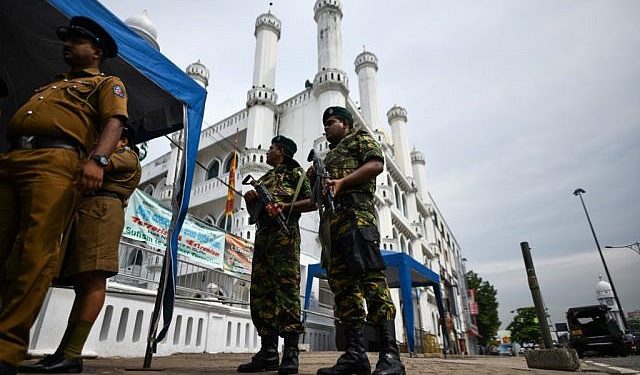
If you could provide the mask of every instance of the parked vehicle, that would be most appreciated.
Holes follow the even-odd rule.
[[[514,356],[512,344],[500,344],[498,347],[498,355],[503,356]]]
[[[628,351],[625,345],[623,337],[623,333],[616,322],[612,317],[609,308],[603,305],[591,305],[571,308],[566,313],[567,321],[570,331],[569,347],[576,350],[580,358],[584,357],[585,353],[589,352],[593,352],[599,355],[619,355],[624,356],[628,355]]]

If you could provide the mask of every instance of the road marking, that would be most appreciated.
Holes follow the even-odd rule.
[[[603,367],[607,369],[616,372],[609,372],[612,374],[623,374],[627,375],[636,374],[640,374],[639,370],[630,369],[614,366],[588,360],[585,360],[584,362],[591,365],[599,367]]]

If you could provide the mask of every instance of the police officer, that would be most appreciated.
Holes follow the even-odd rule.
[[[300,320],[300,234],[298,222],[302,212],[315,209],[307,200],[310,195],[310,183],[304,171],[292,157],[298,149],[293,140],[283,136],[277,136],[272,139],[272,143],[267,153],[267,164],[274,167],[257,181],[267,188],[278,204],[261,207],[256,190],[251,190],[244,194],[249,211],[257,221],[257,227],[252,265],[250,303],[252,320],[261,338],[261,348],[257,354],[252,357],[251,362],[239,366],[237,371],[242,373],[278,370],[278,374],[294,374],[298,372],[298,348],[299,336],[304,330]],[[288,218],[286,222],[290,232],[288,235],[272,217],[278,212],[282,212]],[[279,366],[279,357],[277,349],[278,335],[284,337],[284,347],[282,361]]]
[[[318,369],[317,375],[369,374],[371,370],[364,346],[363,329],[365,318],[374,324],[380,336],[381,348],[374,375],[404,374],[405,370],[400,358],[393,327],[396,310],[383,271],[385,267],[380,252],[374,202],[377,175],[383,171],[384,158],[380,147],[365,130],[354,131],[352,114],[344,107],[328,107],[323,114],[323,123],[330,150],[324,160],[325,166],[331,176],[327,184],[334,191],[336,210],[330,218],[331,248],[327,270],[329,283],[335,299],[334,313],[344,328],[346,350],[333,367]],[[364,299],[367,303],[368,313],[365,317]]]
[[[76,187],[85,190],[96,190],[101,186],[105,167],[109,166],[109,158],[121,134],[123,124],[127,118],[127,98],[124,86],[119,78],[104,76],[99,69],[103,60],[117,55],[117,46],[112,37],[96,22],[86,17],[72,17],[69,26],[58,28],[57,35],[63,42],[63,59],[70,66],[70,70],[39,89],[14,115],[9,124],[7,135],[12,150],[0,155],[0,263],[4,264],[12,247],[19,255],[15,279],[0,286],[2,297],[0,309],[0,374],[12,374],[25,355],[28,344],[29,330],[40,308],[50,283],[57,269],[62,234],[71,219],[76,198]],[[95,150],[87,153],[95,144]]]
[[[141,168],[137,153],[133,148],[129,147],[128,133],[126,128],[105,170],[103,183],[99,190],[87,193],[80,198],[69,235],[64,242],[66,250],[62,261],[62,267],[56,285],[72,285],[75,292],[75,299],[70,313],[66,330],[55,353],[34,364],[20,366],[19,372],[58,373],[82,372],[83,366],[81,356],[83,346],[104,303],[106,291],[106,279],[118,273],[119,265],[118,255],[120,238],[123,231],[126,202],[140,182]]]

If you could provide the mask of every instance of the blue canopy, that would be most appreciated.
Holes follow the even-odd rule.
[[[415,352],[413,301],[411,290],[415,287],[426,287],[431,286],[434,292],[439,313],[441,318],[440,321],[442,323],[445,313],[440,286],[440,276],[405,253],[382,250],[382,256],[387,268],[384,272],[386,276],[388,284],[390,288],[400,288],[400,292],[403,302],[403,312],[409,350],[411,354]],[[308,267],[304,306],[305,312],[309,307],[313,278],[326,278],[326,270],[319,264],[310,264]],[[446,325],[442,324],[442,330],[445,346],[445,354],[449,347],[448,336]]]
[[[102,68],[106,74],[118,76],[124,81],[129,101],[129,117],[128,126],[133,130],[133,141],[137,143],[179,130],[184,129],[184,150],[180,163],[181,169],[174,185],[172,221],[169,228],[169,239],[156,308],[163,306],[164,328],[153,341],[158,343],[164,336],[172,318],[175,287],[178,236],[187,211],[206,97],[206,91],[179,68],[134,32],[96,0],[1,0],[0,5],[0,78],[7,83],[9,94],[0,104],[2,113],[0,120],[0,152],[8,146],[4,136],[8,120],[15,110],[31,96],[34,88],[52,80],[54,76],[68,70],[62,58],[62,43],[56,36],[56,28],[68,24],[70,18],[77,15],[89,17],[99,23],[116,41],[119,51],[117,58],[106,60]],[[149,337],[155,336],[155,328]]]

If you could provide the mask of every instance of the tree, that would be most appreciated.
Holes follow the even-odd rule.
[[[493,285],[488,282],[483,280],[478,274],[472,271],[468,271],[466,275],[467,288],[476,290],[476,300],[479,312],[476,317],[479,334],[482,336],[479,340],[481,344],[485,346],[494,342],[494,338],[501,323],[498,316],[498,311],[497,292]]]
[[[516,310],[517,312],[512,321],[507,328],[507,329],[511,331],[511,340],[523,344],[526,343],[533,343],[542,344],[542,335],[536,311],[534,307],[521,307]]]
[[[627,320],[629,327],[630,331],[636,334],[640,334],[640,317],[634,317],[636,318],[631,318]]]

